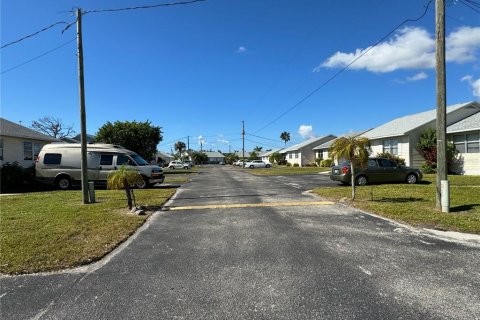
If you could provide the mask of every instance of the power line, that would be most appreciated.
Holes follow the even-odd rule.
[[[279,143],[282,141],[273,139],[263,137],[256,135],[248,133],[245,134],[251,136],[258,138],[271,141],[275,142],[279,142]]]
[[[10,68],[2,71],[0,74],[4,74],[8,72],[18,68],[36,60],[57,50],[64,47],[72,42],[76,40],[76,38],[74,38],[61,45],[42,54],[26,61],[20,64]]]
[[[325,81],[318,87],[277,117],[273,120],[268,123],[264,126],[254,132],[258,132],[266,128],[277,121],[290,112],[296,108],[315,94],[321,89],[345,71],[352,65],[370,51],[387,38],[398,29],[405,24],[409,22],[414,22],[418,21],[424,17],[428,11],[430,5],[433,0],[429,0],[426,6],[424,11],[418,18],[410,19],[406,19],[389,32],[379,40],[375,44],[371,46],[363,52],[356,58]]]
[[[3,49],[9,46],[27,39],[39,34],[40,33],[48,30],[59,24],[63,24],[70,25],[66,22],[62,21],[54,23],[53,24],[40,30],[28,35],[23,37],[19,39],[6,44],[0,47],[0,49]]]
[[[469,2],[462,0],[460,0],[460,2],[474,11],[478,13],[480,13],[480,10],[476,8],[475,9],[475,5],[468,1]]]
[[[148,9],[167,6],[185,5],[194,3],[208,1],[206,0],[193,0],[189,1],[186,1],[169,3],[150,5],[143,6],[129,7],[113,9],[104,9],[92,10],[84,11],[83,15],[85,15],[91,13],[113,12],[125,11],[129,10]]]
[[[268,147],[279,148],[278,145],[272,145],[261,142],[256,141],[245,138],[245,140],[256,144],[266,146]]]

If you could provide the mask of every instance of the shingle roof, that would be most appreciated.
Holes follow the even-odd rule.
[[[274,153],[276,152],[280,152],[284,149],[282,148],[278,148],[276,149],[275,149],[268,151],[265,152],[260,154],[259,157],[265,157],[269,156]]]
[[[6,136],[18,138],[23,138],[35,140],[54,142],[60,142],[61,140],[54,138],[31,129],[10,121],[0,117],[0,136]]]
[[[205,153],[209,158],[224,158],[224,155],[219,152],[213,151],[214,152],[207,151],[203,153]]]
[[[480,130],[480,112],[478,112],[474,114],[451,125],[447,127],[447,133],[461,132],[466,131],[476,130]]]
[[[409,132],[436,119],[436,109],[432,109],[432,110],[410,115],[395,119],[371,130],[361,136],[371,139],[386,137],[391,137],[404,135]],[[459,109],[471,106],[474,107],[480,108],[480,103],[472,101],[470,102],[452,105],[447,107],[447,115]]]
[[[355,137],[363,134],[372,129],[368,129],[366,130],[353,132],[347,133],[326,142],[318,146],[313,148],[313,150],[327,149],[332,145],[335,140],[341,137]]]
[[[288,152],[300,150],[302,148],[311,144],[322,143],[326,141],[326,139],[331,138],[328,140],[330,140],[336,137],[333,135],[325,135],[327,136],[316,137],[309,139],[298,144],[292,146],[283,150],[282,149],[282,153],[286,153]]]

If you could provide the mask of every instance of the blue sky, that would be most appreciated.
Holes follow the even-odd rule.
[[[241,126],[245,120],[246,150],[261,145],[264,150],[284,146],[279,137],[282,131],[291,132],[290,146],[308,137],[342,133],[374,127],[400,116],[435,108],[434,35],[434,0],[421,21],[407,23],[308,99],[292,109],[299,102],[403,21],[421,16],[428,1],[420,0],[375,0],[367,1],[301,0],[209,0],[189,5],[120,12],[91,13],[83,16],[83,27],[87,131],[92,135],[107,121],[150,121],[163,129],[163,139],[158,150],[170,151],[173,144],[190,136],[190,148],[200,150],[199,140],[203,141],[204,149],[228,151],[241,150]],[[27,125],[44,116],[57,117],[80,132],[76,47],[74,26],[61,35],[62,26],[58,26],[1,50],[1,117]],[[446,23],[447,45],[447,105],[480,99],[480,0],[448,1]],[[69,11],[77,7],[87,10],[128,7],[161,3],[166,1],[117,0],[113,1],[15,1],[1,1],[1,40],[3,45],[59,21],[73,22],[75,18]],[[61,48],[11,71],[5,71],[69,42]]]

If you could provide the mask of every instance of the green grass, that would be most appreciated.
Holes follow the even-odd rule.
[[[435,175],[425,175],[423,183],[414,185],[400,184],[389,184],[365,186],[356,188],[356,200],[352,205],[356,207],[373,213],[416,226],[463,232],[480,234],[480,176],[449,176],[450,184],[450,213],[442,213],[435,207]],[[315,193],[328,199],[337,200],[344,198],[351,199],[351,186],[346,187],[324,188],[314,189]]]
[[[316,167],[293,167],[279,166],[275,166],[270,168],[260,168],[252,169],[246,168],[243,170],[248,170],[248,172],[254,174],[254,175],[265,176],[288,175],[316,174],[322,172],[330,171],[330,168]]]
[[[146,220],[147,216],[138,216],[131,214],[127,214],[128,210],[124,190],[96,190],[97,203],[85,205],[81,203],[81,190],[69,191],[37,192],[0,197],[1,206],[0,217],[1,226],[0,235],[0,272],[10,274],[29,273],[62,269],[82,265],[101,258],[128,238]],[[173,195],[175,189],[148,189],[135,191],[137,205],[145,205],[151,210],[158,208]]]

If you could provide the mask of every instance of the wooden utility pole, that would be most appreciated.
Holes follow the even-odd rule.
[[[242,161],[243,159],[242,164],[243,164],[242,167],[245,167],[245,160],[244,162],[245,158],[245,136],[244,121],[242,121],[242,152],[243,156]]]
[[[84,204],[89,204],[88,183],[88,170],[87,157],[86,124],[85,98],[84,87],[84,77],[83,54],[82,31],[82,25],[81,20],[82,16],[81,9],[77,8],[76,12],[77,22],[77,37],[78,59],[79,88],[80,106],[81,134],[81,176],[82,196],[82,200]]]
[[[447,175],[446,150],[447,146],[446,137],[446,78],[445,55],[445,0],[436,0],[436,98],[437,102],[436,123],[437,151],[437,164],[436,187],[436,206],[439,210],[442,207],[441,202],[442,193],[441,192],[441,180],[448,180]]]

